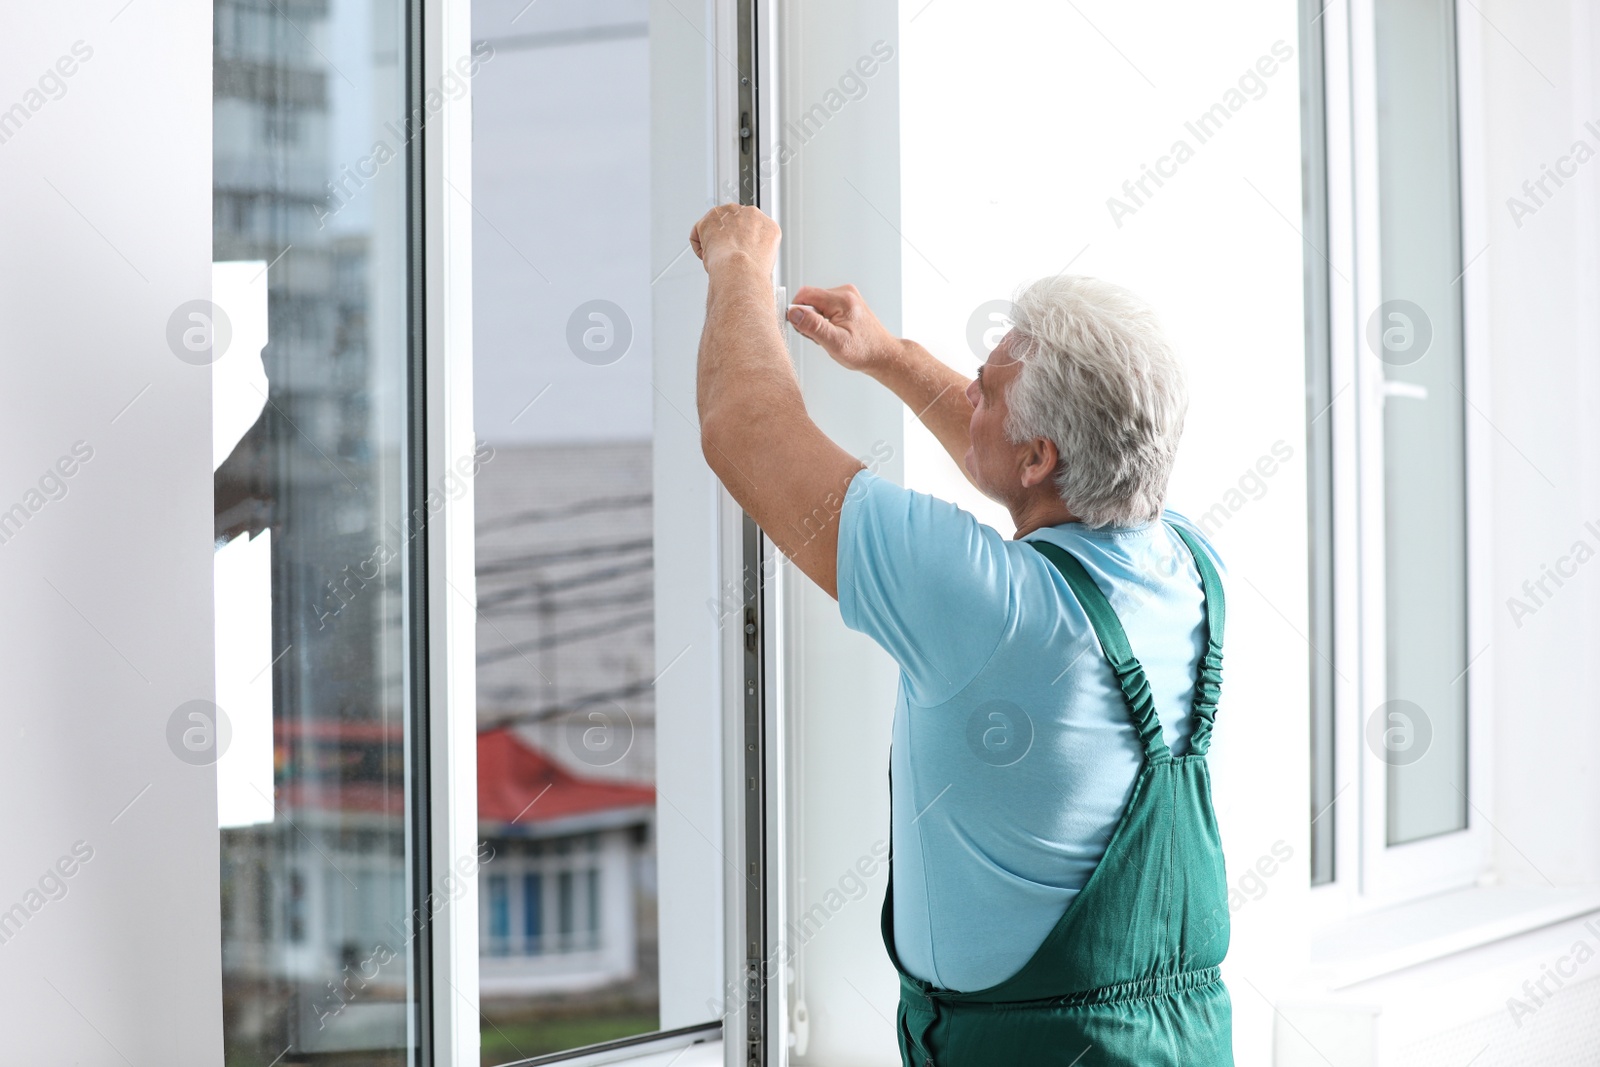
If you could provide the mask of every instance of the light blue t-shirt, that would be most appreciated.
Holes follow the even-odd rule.
[[[863,472],[855,476],[843,504],[837,557],[839,603],[846,625],[875,639],[902,667],[891,756],[894,937],[901,963],[911,974],[940,987],[966,992],[986,988],[1011,976],[1027,962],[1095,869],[1128,801],[1143,757],[1122,698],[1084,612],[1053,565],[1034,548],[1003,536],[952,504]],[[1029,533],[1072,552],[1107,594],[1149,679],[1168,745],[1180,756],[1187,742],[1194,678],[1203,649],[1203,596],[1189,550],[1165,523],[1097,530],[1073,523]],[[1169,511],[1164,517],[1193,533],[1221,570],[1215,552],[1193,523]]]

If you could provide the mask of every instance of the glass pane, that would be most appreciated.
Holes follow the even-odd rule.
[[[406,430],[407,302],[404,125],[403,6],[398,0],[215,0],[214,13],[214,297],[213,346],[218,730],[222,877],[225,1055],[228,1064],[405,1064],[414,1027],[406,812],[408,792],[402,559],[409,537],[401,471]]]
[[[1368,342],[1385,365],[1386,399],[1384,415],[1387,669],[1387,702],[1372,713],[1368,735],[1388,765],[1387,841],[1391,846],[1467,827],[1466,618],[1466,523],[1459,160],[1456,115],[1455,28],[1450,0],[1379,0],[1376,4],[1382,303],[1368,323]]]
[[[1334,393],[1331,371],[1330,282],[1326,120],[1322,0],[1300,0],[1304,245],[1307,368],[1307,479],[1310,616],[1310,872],[1312,885],[1328,884],[1335,878],[1336,806],[1334,625],[1333,500],[1332,434]]]
[[[685,155],[684,176],[710,172],[709,113],[662,102],[661,80],[709,86],[713,55],[693,20],[705,18],[705,4],[668,6],[658,21],[648,0],[475,0],[473,34],[485,62],[474,79],[474,375],[476,432],[490,457],[476,475],[480,833],[486,854],[480,967],[482,1063],[495,1064],[656,1031],[663,1022],[658,880],[658,716],[670,703],[655,681],[667,672],[686,716],[717,724],[714,656],[704,685],[689,662],[715,646],[714,586],[683,577],[715,559],[713,497],[658,491],[668,477],[710,479],[699,456],[693,404],[654,364],[658,350],[692,371],[693,341],[675,340],[651,304],[661,287],[691,285],[700,267],[686,246],[689,227],[711,203],[690,195],[684,210],[661,208],[660,175]],[[722,874],[714,861],[704,867],[704,898],[716,894]],[[698,777],[716,776],[715,752],[706,750]],[[683,306],[698,315],[704,289],[690,289]],[[672,610],[699,623],[662,625]],[[715,959],[720,947],[702,943],[697,950]],[[720,825],[689,832],[720,837]]]

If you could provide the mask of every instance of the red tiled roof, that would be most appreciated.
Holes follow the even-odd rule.
[[[621,808],[653,806],[656,798],[652,785],[584,777],[572,773],[504,727],[483,732],[478,735],[478,815],[479,821],[530,824]]]
[[[649,784],[578,776],[504,727],[478,734],[478,817],[480,821],[531,825],[606,811],[655,806],[655,792]],[[282,811],[311,810],[361,812],[399,817],[404,812],[404,794],[398,784],[334,780],[327,782],[293,780],[279,783],[275,802]],[[324,741],[369,742],[390,739],[384,727],[351,724],[300,724],[294,732]],[[279,728],[280,742],[288,731]]]

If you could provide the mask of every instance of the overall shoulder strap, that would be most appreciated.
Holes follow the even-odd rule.
[[[1153,763],[1169,759],[1171,755],[1163,737],[1161,720],[1155,710],[1153,696],[1142,666],[1134,656],[1123,627],[1106,597],[1077,559],[1059,546],[1039,539],[1027,542],[1055,566],[1064,578],[1088,617],[1108,663],[1117,677],[1131,721],[1140,739],[1147,759]]]
[[[1222,662],[1222,647],[1225,624],[1225,598],[1220,578],[1209,558],[1189,532],[1174,524],[1170,526],[1189,549],[1201,579],[1205,608],[1206,646],[1196,677],[1192,714],[1194,719],[1189,746],[1190,753],[1204,754],[1208,748],[1220,693]]]

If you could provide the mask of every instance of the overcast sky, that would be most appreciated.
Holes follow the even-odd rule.
[[[492,42],[495,52],[474,79],[474,349],[477,434],[490,442],[504,444],[645,438],[651,433],[650,279],[649,212],[650,133],[647,4],[641,0],[541,0],[524,10],[525,0],[479,0],[474,7],[474,38]],[[599,298],[621,307],[631,327],[632,345],[618,361],[600,366],[577,358],[568,345],[568,321],[579,306]]]

